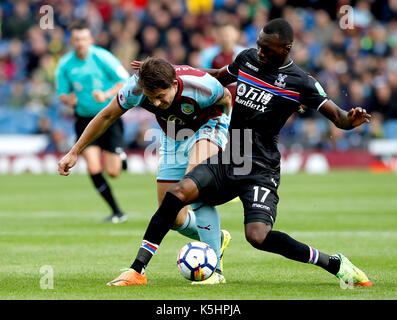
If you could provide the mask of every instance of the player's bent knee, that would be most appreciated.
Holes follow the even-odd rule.
[[[173,195],[177,197],[184,203],[186,202],[188,198],[188,193],[187,195],[188,190],[180,183],[182,182],[178,182],[178,183],[173,185],[168,191],[169,192],[173,194]]]
[[[265,240],[268,233],[271,229],[271,227],[262,223],[250,223],[245,226],[245,236],[247,241],[255,248],[260,248]]]
[[[246,240],[255,248],[259,248],[260,246],[264,241],[266,237],[266,235],[254,234],[246,234]]]
[[[183,179],[169,188],[168,192],[169,192],[180,199],[184,204],[189,204],[196,200],[198,196],[198,191],[196,186],[192,180],[188,179]]]

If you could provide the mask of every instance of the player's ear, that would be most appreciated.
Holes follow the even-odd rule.
[[[292,43],[290,44],[285,45],[285,49],[287,52],[291,52],[290,51],[292,47]]]

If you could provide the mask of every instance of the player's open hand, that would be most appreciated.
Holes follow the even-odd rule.
[[[370,122],[371,115],[367,113],[365,109],[358,107],[356,108],[352,108],[348,113],[348,118],[353,127],[356,127],[366,122]]]
[[[140,67],[142,63],[141,61],[136,61],[136,60],[130,63],[130,64],[133,68],[135,70],[139,70]]]
[[[70,169],[76,164],[77,160],[77,154],[69,152],[58,162],[58,171],[60,175],[68,176],[70,173]]]

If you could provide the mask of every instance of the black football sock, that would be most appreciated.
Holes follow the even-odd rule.
[[[289,259],[305,263],[311,263],[319,266],[331,273],[335,275],[339,271],[340,261],[337,257],[330,256],[294,239],[287,234],[279,231],[275,231],[271,230],[268,234],[266,238],[259,249],[281,255]]]
[[[121,211],[116,202],[113,196],[111,189],[109,185],[103,176],[102,173],[99,173],[94,175],[90,175],[91,178],[96,188],[103,198],[105,200],[112,210],[114,215],[119,214],[121,214]]]
[[[156,251],[161,242],[172,226],[179,212],[185,205],[180,199],[169,192],[167,192],[159,208],[152,218],[146,230],[142,243],[135,260],[131,266],[131,268],[140,273],[143,274],[145,268]]]
[[[309,246],[298,241],[292,238],[288,234],[278,231],[271,230],[267,235],[263,243],[257,248],[265,251],[274,253],[279,254],[289,259],[297,261],[306,263],[309,261],[310,255]]]

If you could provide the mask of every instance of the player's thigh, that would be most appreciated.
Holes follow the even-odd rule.
[[[158,180],[157,185],[157,194],[159,206],[160,206],[164,198],[166,193],[176,182],[177,181],[171,182],[163,182],[165,181],[159,182]],[[178,214],[178,215],[173,225],[172,229],[176,229],[179,227],[183,225],[186,219],[188,208],[188,206],[185,206]]]
[[[206,160],[211,157],[218,154],[219,150],[219,149],[218,145],[217,145],[212,142],[208,140],[198,140],[193,146],[190,151],[189,156],[189,162],[186,169],[186,173],[189,172],[196,166],[205,160]]]
[[[277,214],[277,207],[279,199],[278,194],[279,177],[277,174],[263,173],[258,174],[254,174],[244,178],[245,180],[239,184],[239,196],[243,204],[244,210],[244,223],[247,224],[254,222],[261,222],[272,227],[275,222]]]
[[[117,153],[111,152],[104,150],[103,153],[103,162],[104,168],[107,174],[111,177],[117,177],[120,173],[122,165],[122,162],[119,154]]]
[[[85,148],[82,153],[81,153],[86,162],[88,172],[90,175],[94,175],[99,173],[102,172],[101,153],[102,151],[100,147],[95,145],[92,145]]]
[[[194,184],[198,194],[197,199],[205,204],[214,206],[223,204],[235,198],[237,194],[234,190],[232,181],[229,180],[226,173],[227,169],[227,165],[219,164],[219,153],[210,158],[206,161],[199,164],[186,174],[185,178],[190,180]]]

